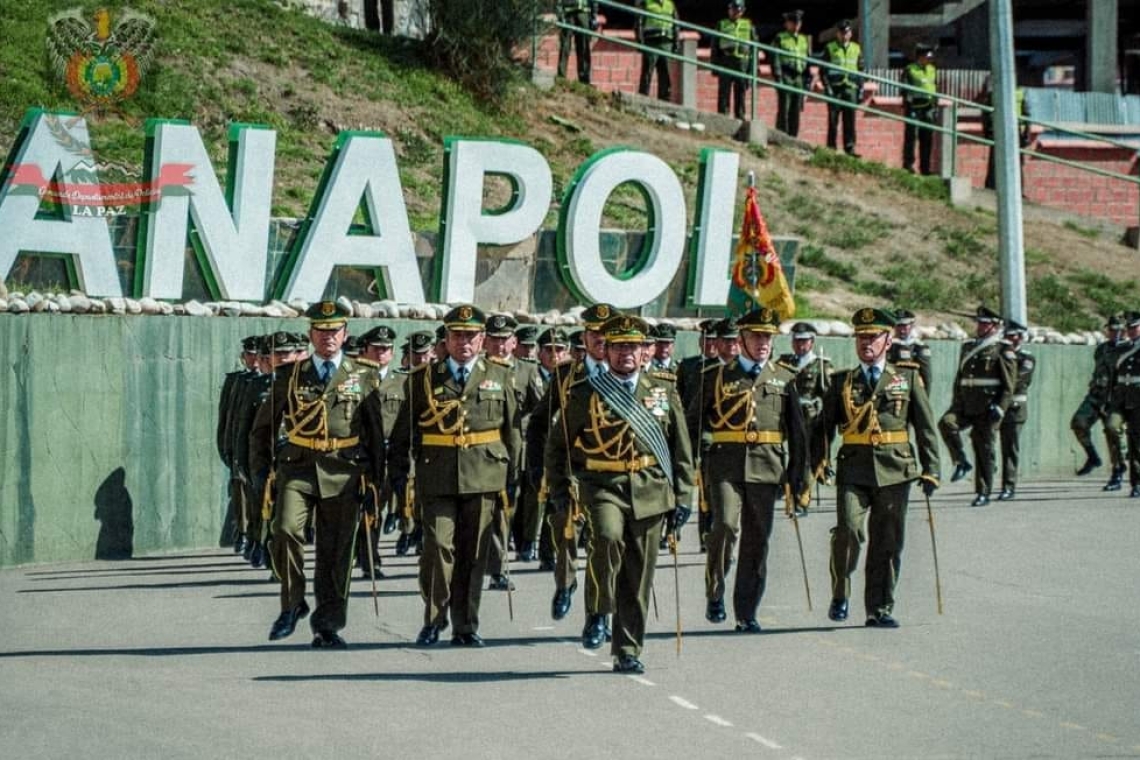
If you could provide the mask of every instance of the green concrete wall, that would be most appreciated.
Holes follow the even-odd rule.
[[[240,337],[284,327],[303,330],[303,322],[257,319],[40,315],[0,315],[0,355],[3,359],[0,411],[0,566],[115,557],[218,545],[224,511],[224,472],[216,454],[214,441],[216,401],[223,374],[234,367]],[[1079,459],[1067,420],[1082,397],[1091,367],[1091,347],[1037,346],[1041,369],[1031,395],[1032,413],[1023,438],[1027,476],[1071,473]],[[936,415],[945,410],[958,346],[952,343],[934,344],[935,377],[933,403]],[[852,340],[820,339],[820,348],[841,366],[852,363]],[[695,335],[682,335],[679,354],[695,349]],[[400,335],[413,330],[412,323],[394,321]],[[788,339],[779,338],[777,351],[787,351]]]

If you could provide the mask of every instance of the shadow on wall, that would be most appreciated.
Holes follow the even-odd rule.
[[[133,502],[125,484],[125,469],[119,466],[102,483],[97,490],[94,499],[95,509],[94,516],[101,524],[95,551],[95,559],[105,560],[128,559],[132,557],[134,532],[133,513]]]

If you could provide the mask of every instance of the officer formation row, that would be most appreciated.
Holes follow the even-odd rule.
[[[864,101],[864,62],[860,44],[853,40],[853,23],[844,19],[835,24],[835,35],[817,56],[812,54],[810,37],[802,32],[803,10],[783,12],[783,28],[769,44],[780,51],[772,57],[771,70],[774,81],[799,89],[778,89],[775,128],[791,136],[798,137],[805,90],[821,89],[836,102],[828,102],[827,147],[838,150],[840,123],[843,131],[843,151],[856,158],[856,106]],[[745,16],[745,0],[729,0],[725,18],[718,22],[711,50],[711,62],[718,80],[717,111],[739,119],[746,120],[746,101],[753,79],[753,44],[758,40],[753,22]],[[936,125],[939,121],[933,46],[918,44],[912,60],[903,70],[902,81],[918,90],[904,90],[905,123],[902,167],[914,172],[917,151],[919,172],[930,175],[934,131],[924,125]],[[638,5],[655,16],[637,16],[636,39],[644,47],[638,92],[648,97],[656,73],[658,99],[668,101],[672,95],[670,60],[663,52],[681,53],[674,0],[645,0]],[[572,45],[576,54],[578,80],[589,85],[591,65],[591,35],[561,26],[557,75],[565,78]],[[595,33],[598,28],[598,4],[590,0],[557,0],[558,18],[565,24]],[[814,59],[830,65],[820,68],[818,86],[810,66]]]
[[[978,506],[987,502],[993,475],[993,436],[1003,436],[1004,498],[1012,498],[1016,482],[1016,434],[1024,420],[1034,361],[1020,346],[1026,330],[982,307],[977,313],[977,337],[963,346],[951,407],[937,426],[928,401],[930,350],[912,338],[913,314],[863,308],[852,317],[859,367],[838,371],[814,351],[814,330],[804,322],[792,327],[792,354],[772,356],[780,318],[768,308],[703,324],[701,354],[678,362],[672,355],[675,332],[597,303],[583,312],[584,329],[572,339],[558,328],[544,331],[464,304],[449,311],[440,330],[409,335],[400,368],[392,366],[396,333],[381,324],[350,342],[345,311],[326,301],[312,306],[308,336],[282,332],[244,342],[246,369],[226,376],[220,407],[217,447],[231,475],[236,544],[256,564],[268,564],[280,586],[280,610],[269,639],[287,638],[307,615],[304,545],[315,542],[313,648],[341,648],[353,561],[376,581],[378,533],[400,527],[399,553],[419,545],[418,578],[425,611],[416,644],[432,647],[450,627],[452,645],[480,647],[479,610],[485,578],[510,593],[508,553],[513,542],[521,561],[541,560],[554,574],[553,619],[567,617],[578,589],[578,565],[585,563],[583,647],[595,649],[610,641],[616,672],[640,672],[648,603],[660,548],[676,553],[680,529],[696,508],[706,557],[706,618],[725,622],[727,577],[737,555],[732,601],[737,632],[759,632],[756,614],[765,588],[768,544],[778,500],[793,519],[806,511],[815,481],[835,477],[838,521],[831,538],[832,620],[844,620],[862,544],[869,540],[864,601],[867,626],[896,627],[893,613],[910,485],[917,482],[928,497],[939,484],[938,427],[952,454],[957,478],[971,470],[958,435],[971,428],[975,452]],[[1140,371],[1121,350],[1108,388],[1130,388]],[[1123,425],[1140,405],[1121,396],[1119,416]],[[1126,321],[1133,341],[1140,332],[1140,313]],[[836,433],[842,438],[833,474],[830,454]]]

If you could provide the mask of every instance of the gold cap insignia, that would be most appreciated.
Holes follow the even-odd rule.
[[[607,305],[603,304],[598,306],[596,310],[597,316],[601,319],[607,319],[610,315],[610,311]]]
[[[874,310],[870,308],[866,308],[859,312],[859,321],[866,323],[872,323],[875,318]]]
[[[320,311],[321,315],[325,317],[331,316],[336,313],[336,304],[330,301],[326,301],[321,304]]]
[[[462,306],[458,311],[458,315],[459,319],[464,321],[472,319],[472,309],[468,306]]]
[[[763,308],[760,313],[760,319],[764,321],[770,321],[772,317],[771,310],[767,308]]]

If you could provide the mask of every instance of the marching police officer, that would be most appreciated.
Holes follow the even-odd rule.
[[[1107,424],[1112,376],[1118,354],[1130,344],[1124,337],[1125,324],[1122,316],[1114,315],[1108,319],[1104,328],[1105,342],[1099,343],[1094,352],[1094,366],[1087,393],[1071,419],[1071,429],[1086,454],[1086,460],[1077,472],[1077,476],[1085,476],[1102,465],[1102,461],[1092,441],[1091,430],[1098,420],[1104,423],[1104,432],[1112,468],[1109,482],[1114,488],[1106,486],[1105,490],[1116,490],[1120,488],[1125,467],[1120,432]]]
[[[248,508],[237,464],[233,456],[233,410],[238,391],[256,372],[257,343],[258,336],[243,337],[240,358],[242,368],[226,374],[219,397],[216,443],[220,458],[230,473],[228,480],[227,530],[232,534],[234,553],[245,554],[250,545],[248,531],[249,523]]]
[[[775,81],[799,89],[795,90],[779,89],[777,93],[777,113],[776,128],[793,138],[798,136],[803,100],[803,91],[810,87],[810,71],[808,67],[808,57],[810,53],[810,39],[800,31],[804,14],[801,9],[783,13],[784,29],[777,34],[772,45],[780,50],[772,64],[772,73]]]
[[[745,120],[745,99],[750,88],[753,75],[754,46],[750,43],[756,42],[756,33],[752,22],[744,16],[745,0],[729,0],[727,8],[727,18],[719,20],[717,30],[719,34],[712,47],[712,64],[727,71],[715,71],[718,80],[717,95],[717,113],[728,114],[731,99],[735,118]]]
[[[928,497],[938,485],[939,471],[938,438],[925,389],[914,370],[896,367],[885,360],[894,322],[891,312],[867,307],[856,312],[853,319],[858,367],[835,373],[823,406],[822,423],[825,434],[811,440],[814,466],[821,467],[836,429],[840,432],[842,441],[837,460],[837,525],[831,537],[832,600],[827,615],[837,622],[848,618],[851,574],[857,569],[861,544],[868,542],[864,601],[867,627],[895,628],[899,625],[893,614],[905,534],[905,524],[911,484],[918,479]]]
[[[1109,420],[1107,424],[1119,435],[1123,432],[1121,428],[1126,425],[1131,490],[1130,497],[1140,499],[1140,312],[1132,311],[1124,315],[1128,343],[1119,352],[1113,370]],[[1104,490],[1118,490],[1119,481],[1116,489],[1110,489],[1107,485]]]
[[[250,466],[250,432],[260,406],[265,398],[271,381],[273,346],[273,334],[258,337],[256,344],[256,371],[235,388],[234,399],[230,413],[230,422],[232,429],[231,455],[243,487],[245,531],[249,539],[243,557],[256,569],[266,568],[268,561],[265,528],[263,517],[266,497],[255,476],[256,470]]]
[[[591,69],[591,36],[583,31],[559,27],[559,54],[557,68],[557,77],[566,78],[571,45],[573,43],[577,60],[577,75],[580,82],[589,86]],[[592,0],[557,0],[556,10],[559,21],[582,30],[596,31],[598,26],[597,3]]]
[[[976,338],[963,344],[953,388],[951,406],[938,423],[940,432],[955,464],[952,482],[960,480],[973,468],[967,458],[961,439],[961,430],[970,429],[977,470],[975,477],[976,498],[971,505],[977,507],[989,505],[995,462],[995,439],[1000,423],[1011,405],[1016,383],[1016,371],[1013,362],[1004,355],[1002,344],[1001,319],[998,314],[983,305],[976,312]]]
[[[314,586],[317,606],[310,621],[314,648],[344,648],[345,642],[338,632],[345,627],[354,542],[364,493],[369,483],[383,482],[385,449],[377,398],[369,380],[370,370],[343,354],[348,312],[333,301],[315,303],[305,314],[310,320],[309,338],[315,350],[310,358],[285,366],[275,375],[268,399],[261,405],[250,433],[250,466],[260,481],[272,476],[276,479],[277,504],[271,525],[272,539],[270,549],[274,571],[281,583],[280,597],[281,613],[270,630],[270,641],[291,635],[298,621],[310,613],[305,599],[304,530],[311,515],[315,521],[316,559]],[[283,428],[285,443],[275,454],[276,431]]]
[[[934,50],[930,45],[918,44],[915,48],[914,60],[905,67],[902,82],[916,89],[902,91],[906,118],[922,123],[922,126],[908,122],[904,126],[903,169],[914,172],[916,142],[918,148],[920,174],[931,175],[931,159],[933,140],[933,131],[925,125],[935,125],[938,121],[938,101],[936,89],[936,69],[934,63]]]
[[[551,571],[555,570],[553,529],[547,525],[546,517],[549,492],[544,471],[544,438],[550,411],[548,406],[551,402],[550,388],[555,379],[556,368],[567,361],[568,340],[564,331],[559,328],[550,328],[541,333],[537,339],[539,367],[538,371],[544,392],[538,407],[532,416],[532,425],[528,427],[525,438],[526,470],[530,481],[539,484],[533,504],[524,503],[525,512],[522,517],[523,546],[536,546],[540,570]]]
[[[810,440],[823,434],[818,424],[824,398],[830,385],[834,368],[829,358],[816,354],[813,346],[818,330],[809,322],[797,322],[791,327],[792,352],[779,357],[778,362],[792,370],[799,403],[801,407],[805,430]],[[788,506],[801,514],[806,514],[815,482],[815,472],[809,472],[804,483],[804,488],[796,491],[797,500]],[[830,465],[824,465],[824,478],[826,482],[830,476]]]
[[[613,614],[612,652],[615,673],[643,673],[641,656],[662,520],[687,512],[693,489],[692,463],[683,412],[673,384],[657,380],[640,371],[648,325],[637,316],[615,316],[603,325],[608,370],[582,379],[571,385],[563,410],[569,446],[548,445],[546,451],[547,474],[556,500],[565,501],[577,489],[585,507],[590,530],[586,583],[594,592],[587,595],[589,619],[582,638],[584,648],[599,648],[603,640],[606,615]]]
[[[637,41],[642,45],[654,49],[642,52],[642,66],[639,81],[639,93],[644,96],[649,95],[653,74],[657,74],[657,96],[660,101],[671,101],[671,87],[670,60],[659,52],[677,52],[679,39],[674,21],[677,17],[674,0],[643,0],[642,6],[645,11],[652,13],[656,17],[638,16],[636,24]]]
[[[418,503],[414,497],[414,469],[408,473],[402,495],[398,489],[393,489],[397,497],[402,499],[399,521],[400,533],[395,546],[396,556],[404,556],[414,547],[418,555],[422,551],[422,526],[418,525],[419,513]],[[408,373],[434,360],[435,334],[429,331],[415,331],[408,336]],[[406,405],[400,414],[407,414],[409,410]],[[405,400],[407,377],[405,374]]]
[[[496,501],[503,500],[509,483],[515,483],[521,449],[517,401],[509,369],[482,357],[486,317],[477,307],[465,304],[451,309],[444,317],[448,358],[415,369],[407,381],[407,411],[400,413],[392,439],[393,468],[404,473],[410,460],[417,474],[416,493],[422,512],[424,543],[419,568],[420,591],[425,603],[423,626],[416,639],[419,646],[435,645],[442,631],[452,625],[452,645],[478,647],[484,644],[478,633],[482,584],[490,551],[492,523]]]
[[[929,394],[931,379],[931,351],[926,344],[917,339],[915,331],[916,314],[905,309],[898,309],[893,312],[897,320],[888,356],[888,361],[899,366],[917,370]]]
[[[842,20],[836,25],[837,37],[825,46],[823,59],[832,66],[824,68],[824,83],[826,94],[842,103],[828,103],[828,114],[827,147],[837,150],[839,122],[842,118],[845,153],[856,158],[856,107],[863,100],[863,78],[859,75],[864,66],[860,45],[852,40],[853,26],[850,20]]]
[[[1036,360],[1022,344],[1028,339],[1028,328],[1013,320],[1008,320],[1005,330],[1004,358],[1015,366],[1016,382],[1009,410],[1002,420],[1000,430],[1000,438],[1002,457],[1002,490],[998,497],[999,502],[1010,500],[1015,496],[1020,456],[1020,434],[1028,416],[1028,393],[1036,366]]]
[[[698,413],[703,419],[710,443],[703,460],[713,524],[707,543],[706,584],[706,619],[717,624],[727,619],[724,600],[727,573],[738,539],[740,545],[733,597],[734,616],[737,632],[761,632],[755,615],[766,586],[768,545],[773,525],[774,506],[787,484],[793,497],[799,494],[805,482],[808,445],[793,369],[771,359],[773,336],[779,333],[779,316],[774,310],[763,308],[751,311],[737,320],[742,346],[740,355],[710,371]]]

